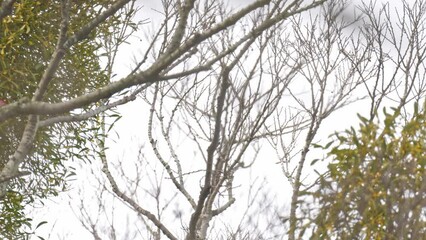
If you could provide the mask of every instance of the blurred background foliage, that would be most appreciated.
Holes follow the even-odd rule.
[[[86,153],[98,129],[96,119],[90,119],[86,121],[57,124],[43,128],[42,132],[38,131],[32,152],[20,170],[27,171],[32,175],[19,179],[13,180],[7,195],[0,202],[0,239],[15,239],[26,234],[21,230],[23,225],[31,226],[30,221],[24,214],[24,206],[35,202],[49,196],[56,195],[67,188],[66,180],[74,174],[72,168],[66,167],[66,161],[76,159],[87,161],[92,157]],[[9,104],[25,97],[30,99],[35,91],[43,73],[48,65],[56,46],[61,18],[60,1],[44,1],[22,0],[15,3],[11,14],[2,19],[0,26],[0,99]],[[112,39],[121,31],[120,27],[130,20],[117,14],[111,17],[92,32],[87,39],[71,47],[62,61],[59,69],[50,84],[43,100],[47,102],[62,102],[94,90],[109,83],[111,73],[107,67],[103,67],[100,56],[102,52],[106,52],[103,39]],[[73,0],[70,6],[70,22],[67,36],[69,37],[111,5],[112,1],[106,0],[91,0],[79,1]],[[26,122],[26,117],[12,119],[0,123],[0,168],[2,168],[19,144]],[[84,110],[88,110],[96,106],[89,106]]]
[[[325,147],[329,149],[329,157],[333,160],[328,166],[328,172],[319,178],[319,188],[313,195],[319,207],[319,213],[314,220],[314,231],[311,239],[426,239],[426,231],[425,207],[426,203],[426,107],[426,103],[421,107],[416,103],[411,118],[407,119],[402,116],[399,109],[392,109],[393,113],[388,113],[384,108],[382,121],[374,120],[368,120],[361,116],[359,130],[352,129],[336,134],[337,140],[331,145]]]

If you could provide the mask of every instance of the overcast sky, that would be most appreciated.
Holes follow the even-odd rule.
[[[111,158],[134,158],[142,141],[146,140],[146,127],[148,108],[142,109],[142,106],[146,107],[140,99],[118,108],[123,117],[117,124],[115,130],[119,134],[119,138],[115,135],[111,136],[109,153]],[[68,197],[68,193],[61,194],[60,197],[45,201],[46,205],[41,208],[40,212],[36,211],[35,222],[48,219],[49,223],[42,227],[40,232],[44,237],[43,233],[49,233],[54,228],[52,235],[50,239],[57,239],[55,234],[66,235],[65,239],[75,239],[84,240],[93,238],[89,233],[82,228],[68,204],[69,201],[75,201],[77,196],[75,190],[69,194],[71,199]],[[257,161],[253,169],[257,169],[255,173],[248,171],[240,172],[244,179],[253,178],[253,174],[263,177],[267,177],[269,184],[267,187],[273,189],[277,197],[283,205],[289,204],[291,188],[285,179],[279,166],[271,161]],[[363,103],[357,103],[348,108],[341,109],[335,114],[324,122],[323,126],[320,130],[318,139],[322,139],[326,142],[329,134],[335,131],[340,131],[350,126],[357,124],[356,113],[365,111]],[[133,59],[128,57],[134,55],[138,57],[146,47],[139,39],[132,39],[135,41],[130,45],[124,46],[119,55],[118,64],[115,69],[119,77],[126,75],[134,64]],[[157,23],[159,14],[152,9],[161,10],[161,1],[142,1],[144,8],[139,17],[140,19],[151,18],[154,24]],[[86,168],[80,171],[79,178],[74,184],[77,186],[90,186],[84,176],[90,166]],[[243,0],[235,0],[230,3],[235,8],[252,1]],[[276,155],[269,155],[265,153],[259,159],[269,158],[274,159]]]

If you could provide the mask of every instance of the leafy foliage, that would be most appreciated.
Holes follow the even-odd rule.
[[[426,173],[425,169],[426,161],[426,113],[425,104],[420,112],[416,103],[412,118],[405,121],[398,109],[394,109],[393,115],[384,111],[384,117],[383,126],[360,116],[361,121],[359,130],[351,129],[342,134],[337,134],[337,145],[330,150],[329,155],[333,160],[328,166],[329,171],[320,178],[321,185],[314,195],[320,206],[319,212],[315,221],[315,226],[312,238],[317,239],[377,239],[426,239],[426,221],[425,217],[426,203]]]
[[[2,105],[16,101],[24,97],[31,98],[52,56],[57,41],[61,19],[60,1],[42,1],[24,0],[15,2],[12,13],[0,22],[0,97]],[[30,221],[23,212],[24,206],[33,202],[37,199],[53,195],[66,188],[66,179],[73,174],[72,169],[67,169],[64,164],[67,159],[80,159],[87,160],[90,156],[83,153],[96,133],[96,128],[92,128],[94,119],[82,122],[58,124],[46,127],[37,134],[31,154],[20,170],[31,172],[29,177],[14,180],[8,193],[0,202],[0,238],[16,237],[22,235],[21,227],[25,225],[30,226]],[[120,17],[114,17],[109,19],[80,44],[73,46],[63,60],[59,69],[51,82],[43,100],[50,102],[59,102],[76,97],[105,85],[109,83],[109,73],[102,68],[100,63],[99,52],[103,47],[97,36],[111,36],[115,31],[119,31]],[[6,162],[16,149],[21,139],[26,118],[18,118],[0,123],[0,169]],[[111,5],[111,1],[105,0],[91,0],[87,1],[71,1],[69,36],[86,24],[99,12]]]

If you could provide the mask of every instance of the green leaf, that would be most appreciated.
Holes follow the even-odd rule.
[[[37,225],[35,229],[37,229],[41,226],[47,223],[47,221],[43,221],[41,222]]]
[[[324,149],[328,149],[333,143],[335,141],[331,141],[325,145]]]
[[[418,115],[418,110],[419,110],[418,106],[418,102],[415,102],[414,105],[414,115]]]
[[[369,122],[368,119],[362,116],[358,113],[357,114],[358,118],[362,121],[361,122],[365,124]]]
[[[315,148],[319,148],[323,149],[323,146],[322,145],[313,143],[312,146]]]
[[[320,160],[321,159],[316,159],[312,160],[313,161],[309,164],[312,166]]]

